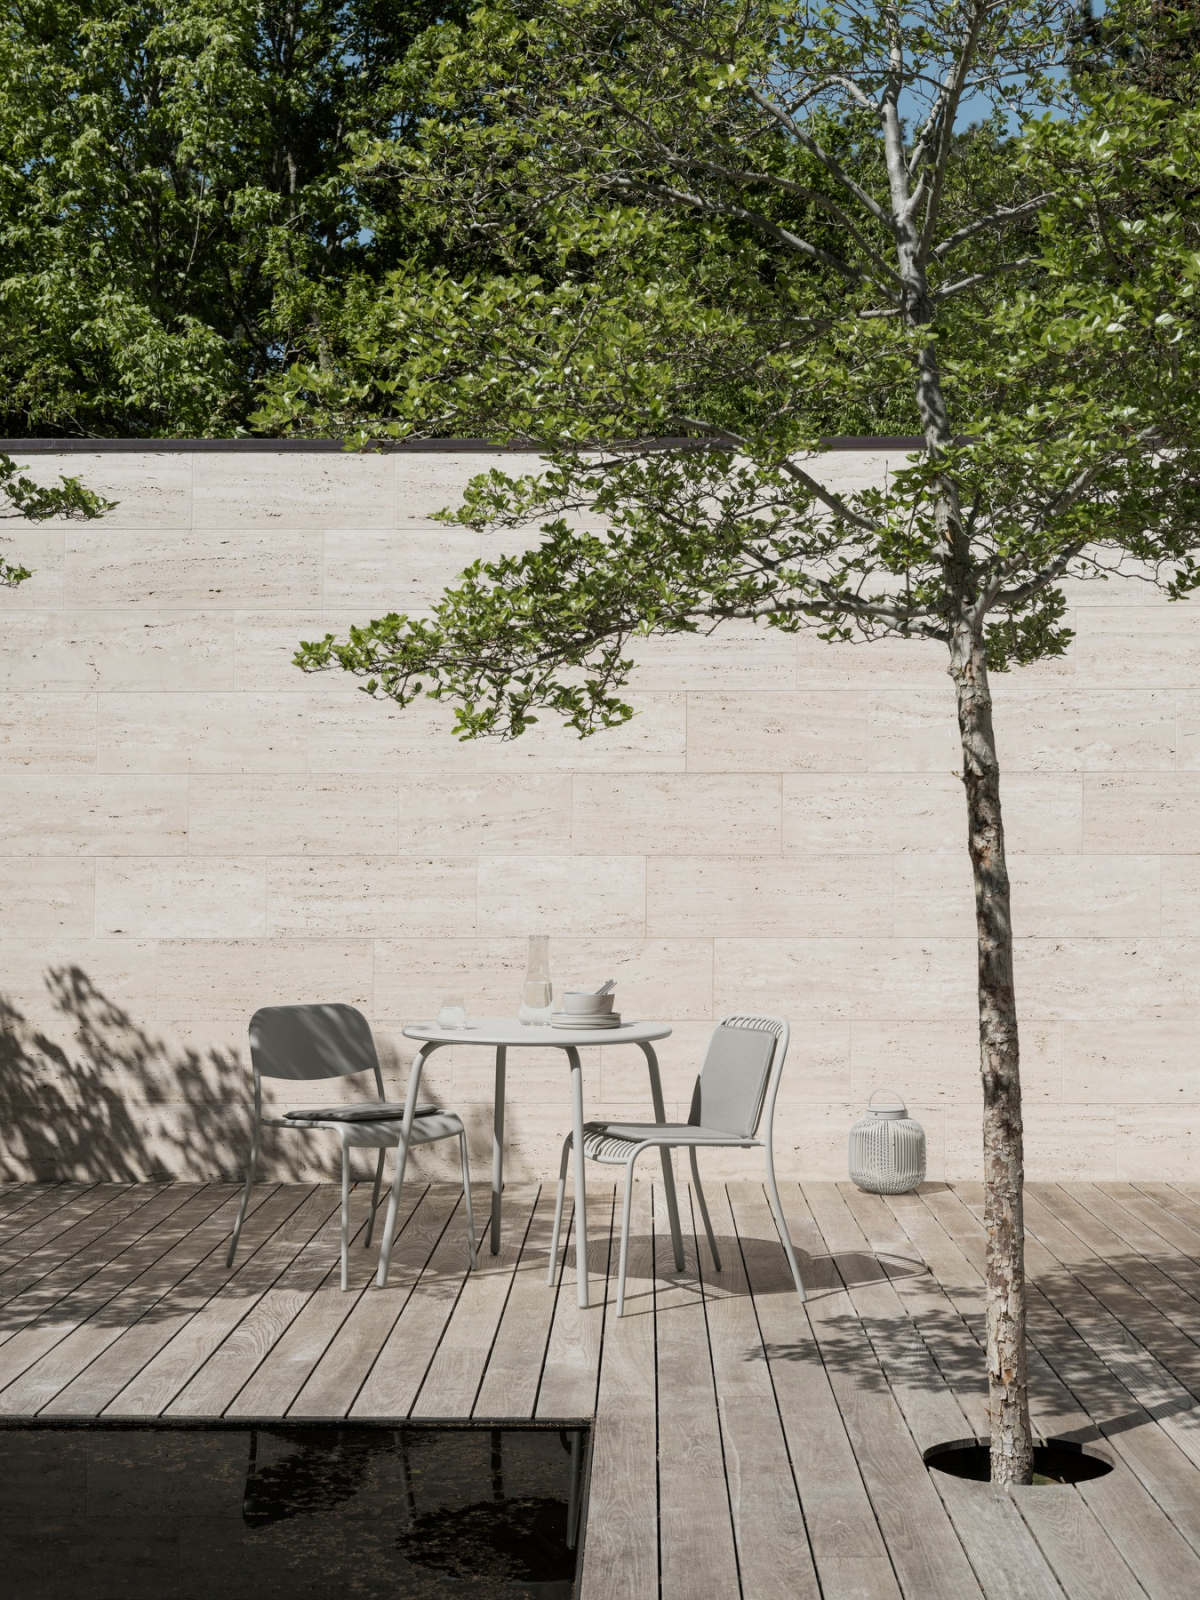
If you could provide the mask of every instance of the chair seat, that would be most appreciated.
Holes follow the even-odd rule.
[[[721,1145],[742,1147],[756,1145],[758,1141],[690,1124],[649,1123],[587,1123],[584,1130],[584,1153],[587,1158],[601,1163],[624,1164],[633,1150],[649,1139],[662,1139],[678,1145]]]
[[[311,1121],[290,1117],[274,1119],[263,1118],[264,1123],[271,1126],[307,1129],[327,1129],[340,1132],[344,1144],[354,1147],[393,1147],[399,1144],[404,1118],[352,1122],[315,1117]],[[410,1138],[410,1146],[433,1142],[464,1132],[464,1123],[452,1112],[440,1111],[414,1117]]]

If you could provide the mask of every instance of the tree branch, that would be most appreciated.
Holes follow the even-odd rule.
[[[946,169],[952,144],[956,115],[988,9],[986,0],[977,0],[963,34],[957,58],[948,74],[943,90],[931,110],[928,127],[937,128],[928,197],[925,202],[925,218],[918,247],[918,256],[924,258],[936,227]]]
[[[946,238],[930,252],[930,259],[940,261],[955,248],[990,226],[1004,227],[1034,213],[1050,201],[1054,197],[1047,192],[1017,206],[1001,208],[987,216],[961,228]]]
[[[835,493],[827,488],[791,460],[784,460],[781,464],[781,471],[802,485],[837,517],[864,531],[874,534],[879,531],[874,521],[853,510]]]
[[[1039,257],[1022,257],[1012,261],[1002,263],[934,291],[930,297],[936,301],[947,299],[952,295],[982,283],[1006,272],[1014,271],[1037,264]]]
[[[623,192],[640,192],[685,205],[696,211],[715,216],[728,216],[752,225],[795,252],[826,265],[855,283],[870,284],[876,281],[864,271],[801,238],[762,215],[747,208],[726,202],[718,202],[704,196],[663,184],[627,177],[608,177],[600,185]]]
[[[1087,545],[1090,536],[1079,540],[1064,549],[1054,562],[1030,579],[1013,589],[1007,591],[989,586],[976,609],[980,617],[995,604],[1008,608],[1020,605],[1030,599],[1063,576],[1071,563]]]
[[[733,169],[716,162],[697,159],[677,154],[663,146],[664,159],[682,170],[706,172],[740,184],[768,184],[798,198],[807,200],[821,208],[850,234],[879,271],[898,285],[902,282],[898,273],[875,248],[844,209],[822,193],[775,174],[758,172],[752,169]]]
[[[873,217],[891,230],[893,225],[891,217],[867,191],[861,187],[829,153],[799,125],[783,107],[777,105],[752,85],[747,85],[749,94],[762,111],[780,124],[851,194],[864,206]]]

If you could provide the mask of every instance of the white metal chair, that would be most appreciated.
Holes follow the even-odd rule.
[[[663,1147],[688,1147],[695,1189],[713,1261],[719,1272],[721,1263],[699,1175],[697,1153],[700,1148],[764,1148],[766,1157],[767,1183],[773,1214],[797,1292],[804,1301],[805,1291],[779,1199],[773,1160],[773,1114],[791,1030],[784,1019],[738,1014],[725,1018],[714,1030],[694,1090],[688,1123],[587,1123],[584,1132],[584,1157],[602,1164],[625,1166],[625,1177],[616,1315],[623,1316],[634,1166],[641,1153]],[[554,1283],[568,1162],[572,1152],[572,1135],[568,1135],[563,1147],[553,1229],[549,1282]],[[765,1137],[756,1137],[765,1117]]]
[[[459,1143],[471,1268],[477,1265],[465,1129],[460,1117],[434,1105],[415,1105],[419,1079],[413,1079],[405,1105],[386,1103],[378,1059],[368,1021],[356,1008],[343,1004],[262,1007],[251,1019],[249,1033],[254,1092],[254,1121],[245,1186],[227,1257],[227,1267],[232,1267],[255,1177],[262,1127],[337,1131],[342,1141],[341,1288],[348,1289],[350,1150],[357,1147],[378,1147],[379,1153],[364,1248],[370,1246],[378,1204],[387,1147],[397,1147],[398,1174],[391,1201],[394,1214],[404,1164],[411,1146],[457,1136]],[[378,1100],[289,1112],[281,1118],[262,1115],[262,1078],[311,1081],[350,1076],[368,1071],[374,1074]],[[381,1287],[386,1283],[392,1239],[391,1227],[386,1233],[377,1280]]]

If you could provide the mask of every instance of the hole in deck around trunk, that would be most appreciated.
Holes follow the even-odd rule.
[[[1092,1480],[1113,1471],[1110,1461],[1072,1441],[1050,1440],[1034,1446],[1034,1486],[1061,1486]],[[990,1447],[987,1441],[967,1440],[935,1446],[923,1452],[927,1467],[962,1479],[987,1483],[991,1481]]]

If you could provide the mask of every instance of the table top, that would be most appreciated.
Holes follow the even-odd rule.
[[[514,1018],[469,1017],[466,1026],[449,1029],[439,1027],[435,1021],[415,1023],[403,1029],[404,1037],[439,1044],[476,1044],[485,1046],[532,1047],[578,1047],[616,1044],[642,1044],[668,1037],[672,1030],[667,1024],[650,1021],[633,1021],[616,1028],[563,1028],[546,1025],[524,1025]]]

